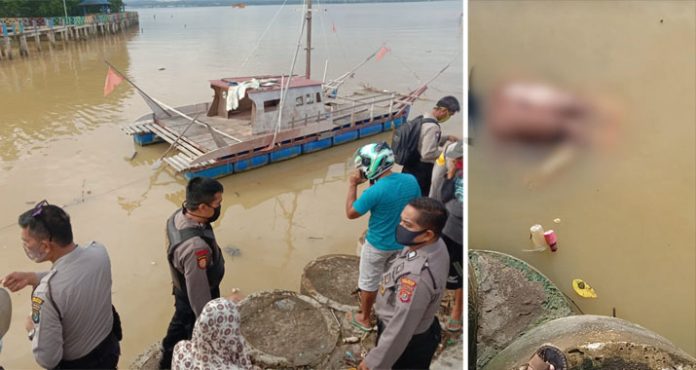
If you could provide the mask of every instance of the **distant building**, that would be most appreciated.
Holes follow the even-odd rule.
[[[83,15],[99,13],[97,14],[107,14],[111,12],[111,0],[84,0],[77,5],[82,8]]]

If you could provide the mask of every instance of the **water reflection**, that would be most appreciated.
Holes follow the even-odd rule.
[[[696,306],[694,258],[695,163],[694,116],[696,50],[693,37],[696,33],[696,3],[675,1],[655,2],[557,2],[552,6],[542,1],[515,2],[491,1],[470,3],[469,24],[470,45],[469,63],[476,66],[474,86],[483,98],[494,88],[498,79],[511,71],[533,73],[553,81],[556,85],[591,92],[590,97],[607,96],[627,113],[615,140],[599,140],[560,171],[553,172],[544,186],[528,187],[523,180],[551,155],[553,148],[532,146],[528,150],[508,149],[483,140],[469,150],[469,247],[493,249],[524,259],[549,277],[587,313],[609,315],[616,309],[617,315],[655,331],[693,355],[696,351],[696,324],[693,313]],[[558,252],[524,253],[529,247],[529,227],[535,224],[554,229],[558,236]],[[591,282],[599,297],[593,300],[576,298],[570,283],[575,277]],[[669,302],[669,314],[656,313],[654,302]]]
[[[126,89],[117,90],[107,101],[102,95],[101,90],[106,69],[101,61],[111,55],[116,55],[114,61],[122,66],[128,66],[127,42],[135,37],[135,33],[129,32],[77,42],[68,42],[53,49],[40,53],[34,53],[28,58],[17,58],[11,61],[4,61],[0,66],[0,100],[2,104],[2,113],[0,119],[0,158],[5,162],[16,160],[28,150],[37,150],[45,147],[51,142],[67,136],[74,136],[100,125],[109,123],[116,119],[119,107],[133,92]]]

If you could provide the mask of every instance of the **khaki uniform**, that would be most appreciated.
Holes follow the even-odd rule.
[[[73,251],[57,260],[48,273],[39,273],[40,283],[32,293],[32,319],[35,329],[32,345],[33,354],[38,364],[45,368],[54,368],[63,360],[76,360],[88,354],[99,345],[112,331],[114,317],[112,312],[111,293],[112,282],[110,261],[105,246],[92,242],[85,247],[78,246]]]
[[[171,266],[184,277],[185,284],[181,284],[176,277],[172,277],[176,292],[179,288],[189,302],[194,314],[198,317],[206,304],[211,300],[219,297],[219,285],[224,273],[224,259],[215,239],[212,229],[187,218],[182,212],[178,211],[174,216],[174,225],[177,230],[182,230],[190,228],[199,228],[209,237],[208,242],[201,237],[192,237],[184,241],[171,252]]]
[[[167,221],[167,257],[173,285],[173,293],[175,300],[175,311],[168,328],[166,336],[162,341],[163,353],[160,363],[160,368],[170,368],[174,346],[181,340],[187,340],[191,338],[196,319],[201,313],[205,305],[211,300],[220,297],[219,287],[224,275],[224,259],[211,226],[207,224],[200,224],[186,217],[183,208],[175,212]]]
[[[434,243],[413,251],[406,247],[394,257],[387,271],[382,278],[375,305],[376,312],[382,332],[379,336],[377,346],[369,352],[365,359],[365,363],[369,369],[391,369],[399,359],[413,337],[431,330],[444,291],[449,269],[449,257],[444,242],[440,238]]]

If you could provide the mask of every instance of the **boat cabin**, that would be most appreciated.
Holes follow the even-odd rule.
[[[210,81],[211,87],[214,91],[214,98],[207,113],[207,117],[219,117],[227,119],[238,119],[250,122],[253,135],[273,132],[277,126],[281,95],[281,78],[286,80],[287,76],[257,76],[253,77],[244,77],[226,78]],[[326,111],[322,89],[322,82],[297,76],[293,78],[288,88],[286,100],[283,109],[280,130],[293,128],[305,125],[310,122],[316,122],[318,117]]]

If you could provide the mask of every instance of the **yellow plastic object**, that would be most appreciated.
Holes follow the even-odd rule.
[[[587,298],[597,298],[597,294],[592,287],[581,279],[575,279],[572,281],[572,285],[575,292],[582,297]]]
[[[444,167],[446,163],[444,151],[438,158],[436,161],[437,165]]]

